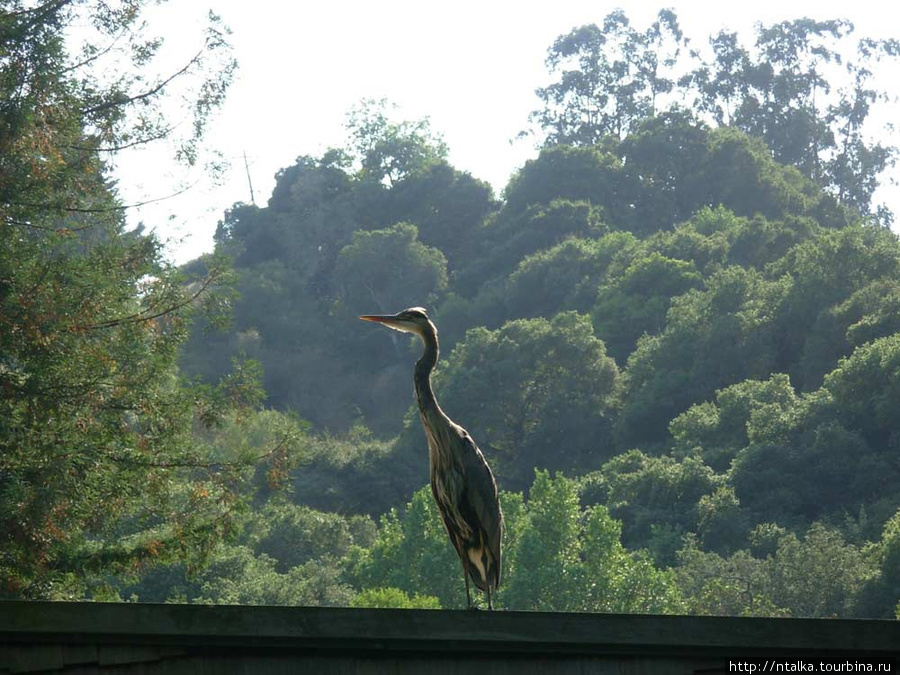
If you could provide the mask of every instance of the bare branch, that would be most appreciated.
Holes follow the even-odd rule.
[[[140,138],[134,141],[120,145],[104,147],[93,147],[81,145],[72,145],[66,146],[68,149],[85,152],[91,152],[114,153],[140,145],[164,139],[175,129],[175,125],[171,125],[166,127],[156,134]]]
[[[130,32],[128,29],[122,29],[107,46],[82,61],[77,62],[61,70],[61,74],[65,74],[81,68],[101,58],[112,50],[124,35]]]
[[[70,207],[47,203],[17,202],[4,202],[4,205],[25,207],[49,210],[59,210],[72,213],[78,213],[93,214],[125,211],[132,208],[136,208],[170,199],[178,196],[193,188],[196,184],[196,182],[168,195],[130,204],[105,207]]]
[[[63,235],[89,229],[95,226],[93,224],[75,227],[44,226],[25,221],[18,220],[13,218],[7,217],[6,222],[8,224],[22,227],[26,227],[37,230],[49,232],[52,232]]]
[[[89,115],[104,111],[113,108],[149,98],[161,92],[167,85],[190,69],[193,65],[197,63],[209,44],[209,40],[207,40],[202,49],[183,67],[151,89],[139,94],[131,96],[120,96],[112,100],[101,103],[83,110],[81,114]]]
[[[153,320],[172,313],[191,304],[220,276],[216,274],[210,274],[202,283],[199,289],[185,300],[170,306],[163,310],[155,313],[147,314],[152,308],[131,315],[81,327],[73,327],[69,329],[72,331],[105,329],[127,324],[140,323]]]

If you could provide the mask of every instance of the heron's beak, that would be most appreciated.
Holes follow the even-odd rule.
[[[380,323],[396,330],[407,331],[408,329],[402,321],[397,319],[395,315],[363,315],[359,317],[362,320]]]

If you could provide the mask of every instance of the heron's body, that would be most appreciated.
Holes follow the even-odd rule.
[[[483,455],[466,430],[451,420],[439,407],[431,387],[430,376],[437,361],[439,350],[436,328],[421,308],[412,308],[391,316],[365,316],[361,318],[382,323],[392,328],[419,335],[424,345],[424,351],[415,368],[414,381],[418,405],[429,449],[430,479],[432,492],[451,541],[461,560],[466,583],[467,601],[470,607],[469,579],[487,595],[488,605],[492,607],[491,593],[499,586],[501,574],[501,544],[502,518],[495,479]]]

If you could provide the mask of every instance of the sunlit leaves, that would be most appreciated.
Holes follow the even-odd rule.
[[[503,579],[494,601],[495,608],[555,611],[602,611],[640,613],[676,612],[682,605],[671,573],[658,571],[645,554],[628,552],[620,542],[621,525],[601,506],[582,511],[574,481],[538,470],[526,500],[520,493],[501,493],[505,522],[503,544]],[[354,602],[355,606],[434,607],[428,596],[436,596],[443,608],[465,607],[465,593],[461,567],[441,523],[428,487],[418,490],[402,516],[392,512],[382,520],[375,546],[360,552],[347,577],[363,589]]]

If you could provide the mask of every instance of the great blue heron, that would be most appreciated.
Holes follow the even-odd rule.
[[[438,358],[439,348],[437,329],[423,308],[413,307],[392,315],[364,315],[361,319],[380,323],[390,328],[420,336],[425,349],[414,370],[414,382],[418,405],[429,448],[431,489],[451,541],[461,560],[466,584],[467,606],[472,607],[468,578],[487,595],[488,607],[492,609],[491,593],[498,587],[501,575],[501,540],[502,516],[495,479],[483,455],[467,431],[449,418],[438,405],[431,386],[430,377]]]

